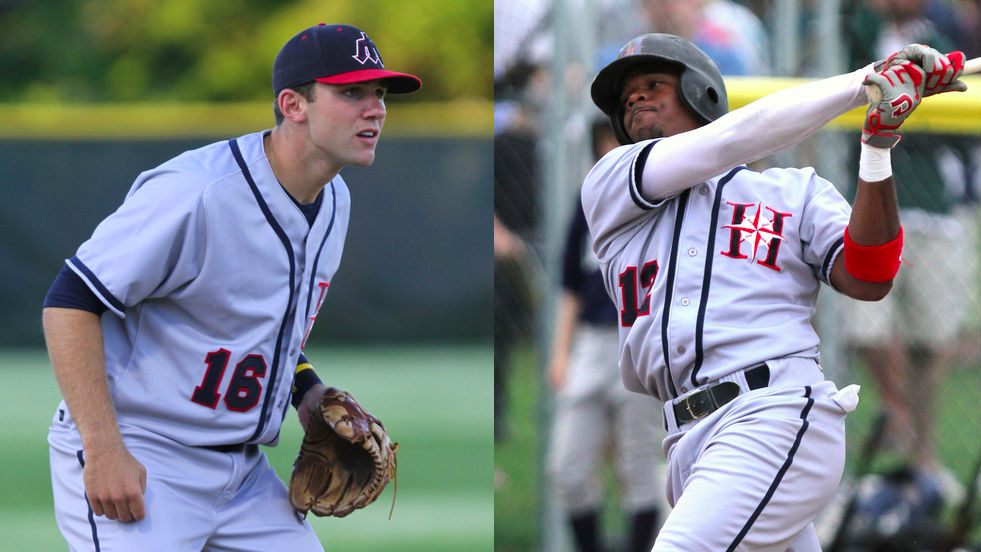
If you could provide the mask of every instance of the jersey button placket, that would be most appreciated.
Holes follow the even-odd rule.
[[[671,375],[678,390],[687,380],[688,366],[692,364],[691,347],[694,342],[697,311],[693,306],[700,295],[705,261],[698,255],[698,251],[704,251],[706,246],[705,230],[693,214],[711,206],[706,204],[705,199],[699,195],[688,203],[677,246],[672,261],[676,263],[677,271],[675,275],[674,289],[668,323],[667,342]]]

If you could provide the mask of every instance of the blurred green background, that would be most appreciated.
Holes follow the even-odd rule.
[[[410,3],[379,0],[343,1],[305,0],[169,0],[160,3],[143,0],[80,0],[58,1],[1,0],[0,11],[0,102],[234,101],[272,99],[270,67],[280,47],[294,34],[319,22],[353,24],[371,35],[389,69],[421,75],[426,93],[405,97],[410,102],[444,101],[464,97],[490,99],[492,94],[493,3],[489,0],[414,0]]]

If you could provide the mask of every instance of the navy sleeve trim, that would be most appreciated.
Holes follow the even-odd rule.
[[[653,146],[657,141],[655,140],[643,148],[638,154],[635,160],[631,179],[629,184],[629,188],[632,200],[640,209],[649,210],[654,208],[661,202],[653,203],[644,198],[641,192],[642,186],[642,178],[647,159]]]
[[[103,303],[119,316],[124,317],[125,305],[112,294],[98,278],[77,256],[74,256],[66,262],[67,266],[75,272],[98,298]]]
[[[87,311],[99,315],[106,311],[108,307],[98,298],[78,275],[65,265],[52,283],[45,298],[43,306],[48,307],[72,308]]]
[[[826,256],[822,268],[822,273],[824,281],[830,284],[831,278],[830,272],[832,261],[838,251],[843,245],[844,238],[842,237],[837,240],[833,243]]]

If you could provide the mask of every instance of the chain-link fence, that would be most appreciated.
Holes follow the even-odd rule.
[[[588,97],[588,85],[598,69],[613,59],[620,44],[643,32],[668,32],[689,38],[713,57],[726,77],[731,109],[796,82],[782,79],[819,78],[860,68],[911,42],[927,43],[943,51],[963,50],[969,59],[981,55],[981,7],[977,1],[896,1],[706,0],[497,0],[495,158],[495,260],[499,373],[514,374],[513,359],[507,352],[525,344],[533,373],[535,407],[522,418],[509,418],[503,402],[500,428],[530,425],[541,439],[548,433],[553,394],[544,382],[559,293],[560,250],[582,178],[591,165],[589,126],[599,113]],[[955,100],[929,98],[901,131],[903,138],[891,155],[905,237],[904,264],[886,301],[860,304],[826,288],[821,292],[815,324],[822,338],[822,365],[839,387],[854,382],[863,384],[861,407],[848,419],[849,458],[841,494],[817,523],[825,547],[835,544],[839,550],[864,550],[861,538],[896,539],[913,530],[927,535],[916,542],[897,540],[889,550],[943,549],[941,531],[955,527],[975,476],[981,442],[981,202],[981,80],[973,76],[968,94]],[[861,119],[853,114],[797,146],[754,164],[751,168],[812,166],[850,200],[854,193]],[[497,508],[510,508],[508,501],[517,493],[536,493],[545,515],[537,518],[539,536],[531,545],[541,550],[572,550],[571,537],[544,470],[545,447],[522,448],[535,484],[520,491],[499,488]],[[509,549],[511,528],[497,524],[499,550]],[[906,499],[888,499],[894,489],[905,489]],[[509,388],[505,380],[497,391],[506,402]],[[505,24],[534,13],[522,26]],[[839,532],[845,519],[849,533]]]

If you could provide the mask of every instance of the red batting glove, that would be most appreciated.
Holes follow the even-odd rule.
[[[966,84],[958,79],[963,72],[965,57],[962,51],[954,51],[946,55],[928,46],[920,44],[910,44],[888,58],[885,63],[885,67],[911,62],[921,67],[926,75],[923,97],[945,92],[957,91],[961,92],[967,89]]]
[[[867,111],[863,132],[862,141],[871,146],[881,148],[892,148],[900,141],[900,135],[894,133],[920,103],[924,94],[925,72],[916,64],[909,62],[902,62],[877,73],[871,73],[862,84],[876,84],[882,91],[881,101],[870,105]]]

